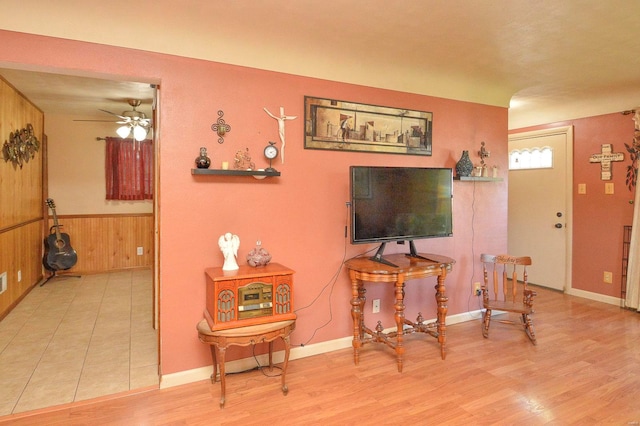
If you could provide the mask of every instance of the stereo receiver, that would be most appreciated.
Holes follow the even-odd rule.
[[[238,318],[241,319],[257,317],[271,315],[272,313],[272,286],[273,285],[261,282],[254,282],[242,287],[238,288]]]

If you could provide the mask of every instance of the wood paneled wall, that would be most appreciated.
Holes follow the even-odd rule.
[[[23,164],[22,169],[10,161],[6,162],[0,153],[0,275],[6,272],[6,289],[0,296],[0,320],[42,277],[42,266],[41,261],[44,206],[42,197],[43,177],[43,165],[45,148],[43,138],[44,114],[8,83],[0,78],[0,148],[10,137],[10,133],[20,130],[31,124],[35,135],[42,145],[34,158]]]
[[[42,171],[43,157],[43,149],[42,146],[33,159],[23,164],[22,168],[13,165],[11,161],[6,162],[0,153],[0,230],[25,223],[37,218],[42,218],[43,207],[42,200],[42,189],[43,175]],[[0,146],[10,139],[10,133],[26,128],[27,124],[32,124],[35,135],[42,145],[43,138],[44,115],[38,108],[31,103],[9,84],[0,78]]]
[[[0,274],[6,272],[7,282],[7,290],[0,295],[0,319],[5,316],[42,276],[42,265],[41,260],[43,244],[41,239],[42,231],[42,220],[37,220],[18,227],[6,232],[0,232]]]
[[[97,273],[121,269],[142,268],[150,268],[153,264],[153,245],[154,225],[153,214],[114,214],[109,215],[69,215],[57,216],[62,232],[67,233],[70,238],[71,245],[77,252],[78,260],[75,266],[67,272],[79,274]],[[143,255],[137,255],[137,247],[142,247]],[[53,220],[49,217],[49,226],[53,225]]]

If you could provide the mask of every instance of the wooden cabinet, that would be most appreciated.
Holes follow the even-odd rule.
[[[204,315],[212,331],[295,319],[295,314],[293,310],[293,277],[294,271],[282,265],[275,263],[271,263],[261,267],[240,266],[238,270],[232,271],[224,271],[221,267],[209,268],[205,269],[206,281],[206,307]]]

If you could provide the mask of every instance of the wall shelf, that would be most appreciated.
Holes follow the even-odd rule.
[[[465,181],[490,182],[499,182],[503,181],[503,178],[486,177],[466,176],[461,176],[459,177],[454,177],[454,180]]]
[[[251,170],[234,170],[212,169],[199,169],[191,169],[191,175],[216,175],[239,176],[257,176],[274,177],[281,176],[281,173],[277,171]]]

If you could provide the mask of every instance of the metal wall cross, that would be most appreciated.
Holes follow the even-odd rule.
[[[624,161],[624,153],[612,153],[612,144],[602,144],[601,149],[601,153],[597,154],[591,154],[589,161],[591,163],[601,163],[601,180],[612,180],[612,167],[611,163],[615,161]]]

